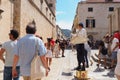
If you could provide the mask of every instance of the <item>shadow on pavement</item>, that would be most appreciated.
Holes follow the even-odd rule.
[[[107,74],[107,76],[111,77],[109,78],[114,78],[115,73],[114,75],[114,69],[111,69]]]
[[[106,70],[101,68],[97,68],[92,72],[102,72]]]
[[[74,74],[71,72],[67,72],[69,73],[63,72],[62,71],[62,75],[65,76],[72,76]]]

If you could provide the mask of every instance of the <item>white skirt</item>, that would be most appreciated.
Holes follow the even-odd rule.
[[[47,52],[46,57],[51,58],[52,58],[52,51],[51,50],[47,50]]]

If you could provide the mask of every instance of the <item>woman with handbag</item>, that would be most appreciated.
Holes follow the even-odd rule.
[[[80,22],[76,28],[76,34],[74,35],[73,33],[73,36],[75,36],[79,37],[78,43],[76,43],[77,56],[78,66],[74,69],[76,70],[80,70],[85,71],[85,62],[84,55],[85,57],[84,53],[85,55],[85,50],[84,45],[87,41],[87,35],[86,31],[83,27],[83,24],[81,23]],[[82,66],[81,68],[81,64],[82,62]]]

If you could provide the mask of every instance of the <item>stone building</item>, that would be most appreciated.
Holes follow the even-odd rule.
[[[56,8],[55,9],[56,5],[56,0],[50,1],[53,3],[49,3],[49,0],[0,0],[0,10],[4,11],[1,15],[2,18],[0,18],[0,42],[3,42],[7,40],[8,38],[8,34],[10,29],[17,29],[20,33],[20,37],[24,36],[25,34],[25,28],[28,23],[33,21],[36,23],[37,29],[37,33],[35,34],[42,36],[45,42],[47,37],[51,37],[56,38],[56,18],[55,14]],[[49,6],[52,4],[54,6]]]
[[[50,8],[51,8],[51,9],[54,15],[55,13],[56,15],[56,3],[55,5],[56,1],[57,0],[47,0],[48,3]]]
[[[63,40],[63,39],[67,40],[67,38],[64,33],[63,34],[61,27],[60,29],[59,25],[56,25],[57,38],[58,39]]]
[[[85,25],[84,26],[86,29],[88,33],[88,36],[90,36],[94,38],[95,40],[99,40],[102,39],[105,34],[109,32],[108,27],[109,29],[108,15],[114,12],[115,8],[120,7],[120,0],[85,0],[87,1],[83,1],[79,2],[76,10],[76,14],[75,19],[76,19],[78,20],[74,20],[73,25],[73,30],[74,28],[76,24],[76,23],[81,22]]]
[[[108,16],[109,28],[109,34],[111,34],[116,31],[120,31],[120,7],[118,8],[116,8],[114,12]]]

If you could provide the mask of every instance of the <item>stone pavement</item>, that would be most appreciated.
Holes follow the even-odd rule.
[[[65,53],[65,57],[61,57],[60,55],[60,58],[53,58],[53,61],[51,67],[50,67],[51,69],[48,76],[42,79],[43,80],[75,80],[74,75],[77,75],[74,73],[77,73],[73,70],[77,65],[76,52],[72,52],[71,50],[66,50]],[[88,74],[88,78],[89,76],[90,80],[117,80],[114,75],[113,70],[112,71],[107,69],[106,71],[102,66],[100,70],[97,69],[96,63],[95,61],[91,67],[90,65],[88,69],[87,67]],[[3,72],[2,72],[3,70],[3,65],[4,65],[1,61],[0,64],[0,80],[3,80],[3,76],[2,78]],[[98,50],[92,50],[92,55],[95,55],[93,54],[98,53]],[[20,80],[23,80],[21,77]]]

